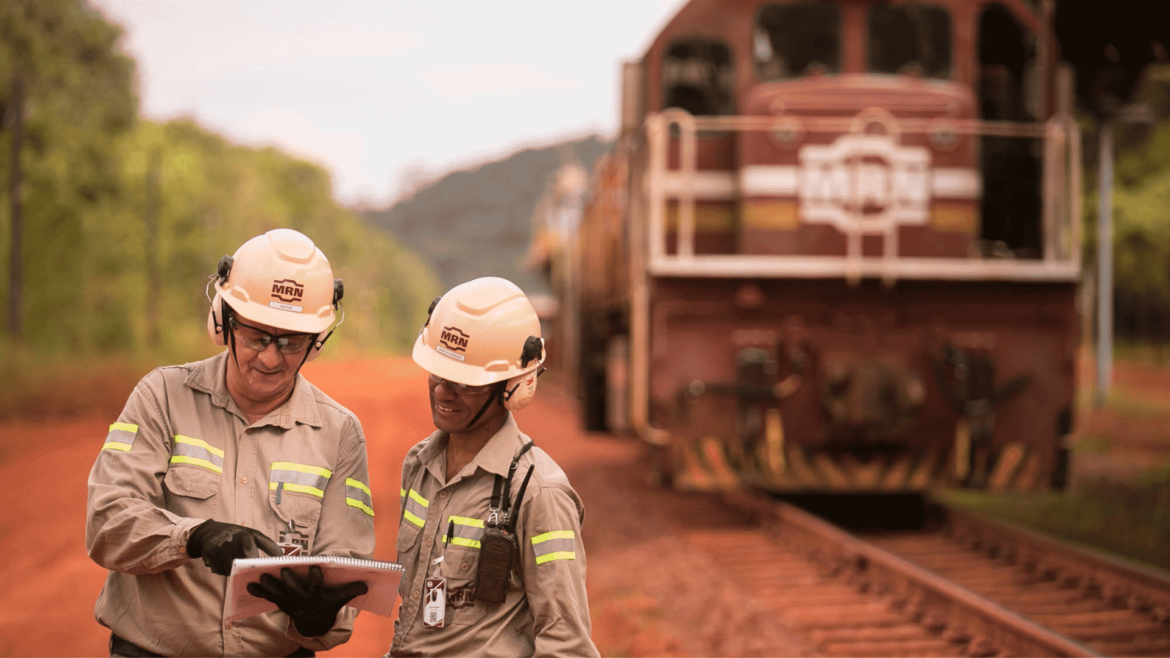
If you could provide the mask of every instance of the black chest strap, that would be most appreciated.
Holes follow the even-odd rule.
[[[535,443],[530,441],[517,452],[509,467],[507,478],[496,474],[489,506],[489,515],[488,524],[495,526],[499,525],[510,531],[515,527],[515,519],[511,513],[511,499],[510,492],[512,480],[520,459]],[[517,507],[522,500],[534,467],[530,466],[519,490]],[[497,511],[500,518],[498,522],[494,521]]]

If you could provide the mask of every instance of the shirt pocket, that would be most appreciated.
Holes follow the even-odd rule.
[[[422,531],[422,527],[413,523],[404,516],[399,525],[396,543],[396,548],[400,558],[405,554],[409,553],[417,546],[419,537]]]
[[[445,545],[440,571],[447,582],[447,623],[454,625],[468,625],[476,623],[484,617],[487,611],[486,604],[475,599],[476,578],[479,566],[481,542],[484,530],[483,521],[479,519],[451,516],[448,520],[447,529],[442,539]]]
[[[324,467],[287,462],[272,462],[269,479],[269,504],[280,523],[276,535],[282,543],[293,543],[301,545],[304,553],[311,553],[313,541],[321,515],[324,492],[333,473]]]
[[[201,500],[205,500],[215,495],[219,490],[222,471],[224,452],[200,439],[181,435],[174,435],[172,445],[172,455],[169,460],[167,473],[164,477],[164,483],[168,491],[179,496]]]
[[[188,466],[172,466],[168,470],[164,478],[164,483],[168,491],[179,496],[201,500],[205,500],[215,495],[219,490],[221,475],[207,470]]]

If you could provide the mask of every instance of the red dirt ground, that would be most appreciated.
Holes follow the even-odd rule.
[[[595,641],[604,655],[797,655],[797,644],[753,615],[750,602],[739,601],[704,552],[674,538],[668,522],[654,514],[647,498],[656,495],[637,466],[639,448],[633,440],[581,434],[573,414],[574,405],[553,386],[544,386],[533,405],[518,414],[519,425],[563,466],[587,505],[583,537],[589,560],[588,580]],[[0,424],[0,479],[15,496],[14,503],[0,508],[0,656],[105,656],[108,631],[94,622],[93,607],[106,573],[88,558],[84,549],[86,479],[112,417],[104,415],[57,421],[13,421]],[[394,561],[397,500],[401,462],[409,447],[432,431],[423,374],[409,359],[402,360],[312,364],[305,373],[312,381],[359,416],[367,437],[376,522],[378,559]],[[379,656],[387,651],[393,634],[392,620],[365,613],[358,618],[353,639],[327,655]]]
[[[588,581],[595,642],[604,655],[653,656],[676,655],[808,655],[798,638],[788,635],[783,625],[761,618],[757,602],[741,600],[704,551],[688,543],[666,517],[654,513],[660,494],[646,483],[635,441],[579,432],[572,401],[554,386],[544,385],[534,404],[518,414],[519,425],[562,465],[587,506],[583,537],[589,560]],[[84,546],[85,481],[114,411],[63,420],[0,422],[0,477],[13,502],[0,508],[0,656],[105,656],[108,632],[93,620],[93,607],[106,573],[86,557]],[[401,460],[410,446],[432,431],[422,372],[408,359],[380,361],[314,363],[305,371],[312,381],[359,416],[367,436],[376,519],[378,559],[394,560],[396,499]],[[365,613],[359,617],[352,641],[328,654],[342,656],[380,656],[387,650],[393,633],[392,620]],[[1131,381],[1146,394],[1170,401],[1170,374],[1165,370],[1152,374],[1119,370],[1118,383]]]

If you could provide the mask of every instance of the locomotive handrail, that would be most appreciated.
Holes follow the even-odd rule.
[[[962,280],[1076,281],[1080,275],[1081,210],[1080,185],[1080,133],[1069,117],[1057,117],[1045,123],[1021,123],[964,119],[897,119],[900,134],[928,134],[942,130],[950,134],[1043,139],[1043,180],[1041,222],[1043,239],[1041,258],[998,260],[978,258],[901,258],[897,250],[897,227],[887,224],[838,226],[847,236],[846,256],[795,256],[695,253],[695,194],[697,186],[733,197],[737,193],[711,172],[697,171],[697,135],[706,132],[749,131],[774,131],[791,127],[792,116],[694,116],[680,109],[670,109],[648,117],[645,128],[649,152],[647,184],[649,199],[647,270],[653,275],[669,276],[845,278],[854,283],[866,277],[880,278],[889,285],[900,278]],[[801,116],[798,120],[803,131],[833,134],[857,133],[856,118]],[[667,254],[665,221],[667,199],[678,200],[676,253]],[[866,258],[860,248],[863,234],[884,235],[882,256]],[[678,169],[670,169],[667,154],[672,127],[677,127],[679,144]]]

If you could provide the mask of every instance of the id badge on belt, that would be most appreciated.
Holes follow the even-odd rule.
[[[424,603],[423,622],[425,627],[434,628],[443,628],[445,624],[446,594],[446,580],[439,576],[439,566],[444,556],[440,556],[431,562],[435,568],[434,577],[426,579],[424,585]]]

